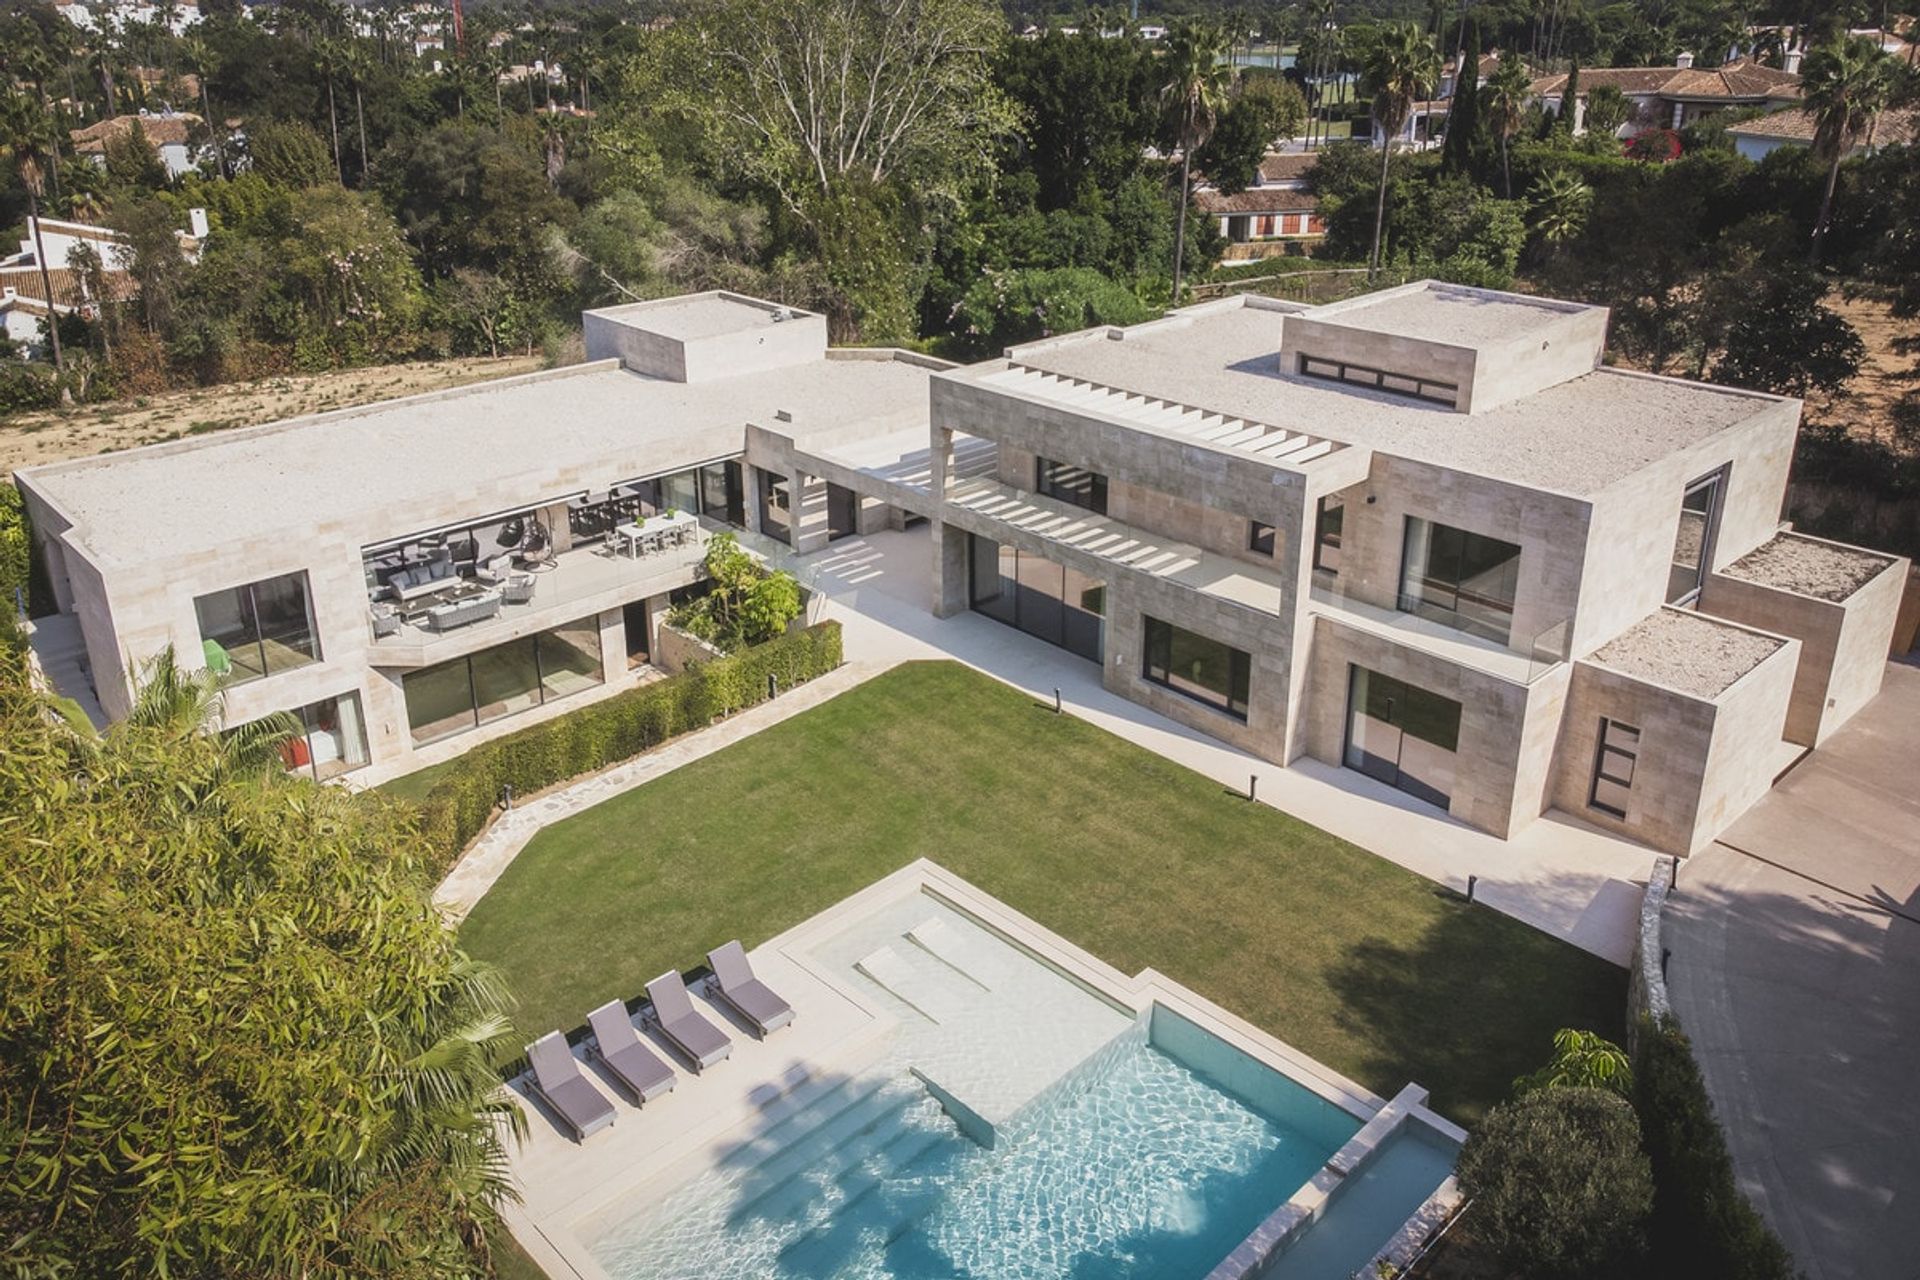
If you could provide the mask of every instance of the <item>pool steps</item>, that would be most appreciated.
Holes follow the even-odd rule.
[[[920,923],[905,934],[908,940],[983,990],[988,991],[1007,984],[1009,976],[1005,965],[985,954],[938,917],[932,917]]]
[[[772,1153],[746,1171],[741,1185],[754,1188],[728,1215],[734,1226],[756,1220],[790,1220],[790,1211],[818,1193],[818,1183],[829,1177],[846,1154],[860,1155],[863,1138],[894,1120],[925,1093],[900,1079],[881,1076],[862,1082],[853,1082],[834,1099],[839,1105],[817,1118],[805,1112],[767,1132],[759,1145]]]
[[[935,1024],[947,1024],[957,1021],[963,1010],[963,998],[957,993],[942,987],[910,967],[907,960],[891,943],[881,947],[856,962],[855,968]]]

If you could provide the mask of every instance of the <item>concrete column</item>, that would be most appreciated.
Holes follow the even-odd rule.
[[[953,430],[947,427],[933,426],[930,440],[931,486],[934,497],[943,502],[951,492],[953,464]]]
[[[761,522],[762,499],[761,468],[755,465],[742,463],[743,512],[744,524],[750,530],[764,534],[765,530]]]
[[[797,472],[789,480],[793,523],[792,548],[799,555],[825,548],[829,539],[829,525],[826,483],[822,478]]]
[[[966,531],[937,520],[931,521],[931,571],[933,590],[932,611],[936,617],[952,617],[969,609],[968,538]]]

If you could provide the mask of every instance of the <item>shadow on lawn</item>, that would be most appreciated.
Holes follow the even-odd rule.
[[[1341,1024],[1368,1048],[1357,1074],[1386,1094],[1411,1081],[1431,1089],[1435,1108],[1468,1124],[1507,1096],[1514,1077],[1537,1068],[1550,1053],[1553,1031],[1568,1025],[1594,1030],[1616,1041],[1624,1037],[1627,971],[1438,885],[1431,890],[1440,910],[1423,931],[1405,937],[1360,939],[1328,972],[1327,982],[1342,1002]]]

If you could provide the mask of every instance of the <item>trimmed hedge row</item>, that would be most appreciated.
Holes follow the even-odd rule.
[[[1634,1099],[1656,1187],[1650,1231],[1655,1274],[1676,1278],[1726,1277],[1730,1280],[1790,1280],[1799,1275],[1787,1250],[1735,1184],[1731,1158],[1687,1037],[1671,1019],[1658,1023],[1643,1014],[1638,1029]]]
[[[488,822],[506,787],[523,796],[631,758],[665,741],[767,700],[770,676],[783,690],[833,670],[843,662],[840,624],[830,620],[713,661],[693,665],[681,673],[598,702],[475,748],[460,759],[459,767],[431,789],[420,803],[422,828],[443,872]]]

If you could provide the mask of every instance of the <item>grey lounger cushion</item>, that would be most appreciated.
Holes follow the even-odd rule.
[[[542,1037],[527,1049],[534,1076],[534,1090],[571,1129],[578,1141],[611,1124],[616,1117],[612,1104],[584,1078],[563,1037],[557,1030]]]
[[[762,1037],[792,1021],[794,1013],[790,1004],[755,977],[741,943],[735,940],[707,954],[715,979],[715,990],[721,999],[755,1027]]]
[[[615,999],[591,1013],[588,1021],[596,1039],[596,1053],[606,1067],[632,1094],[639,1102],[644,1103],[673,1089],[677,1079],[672,1069],[640,1041],[623,1002]]]
[[[700,1070],[729,1057],[733,1046],[730,1038],[695,1010],[680,974],[676,971],[669,971],[647,984],[647,991],[663,1035]]]

